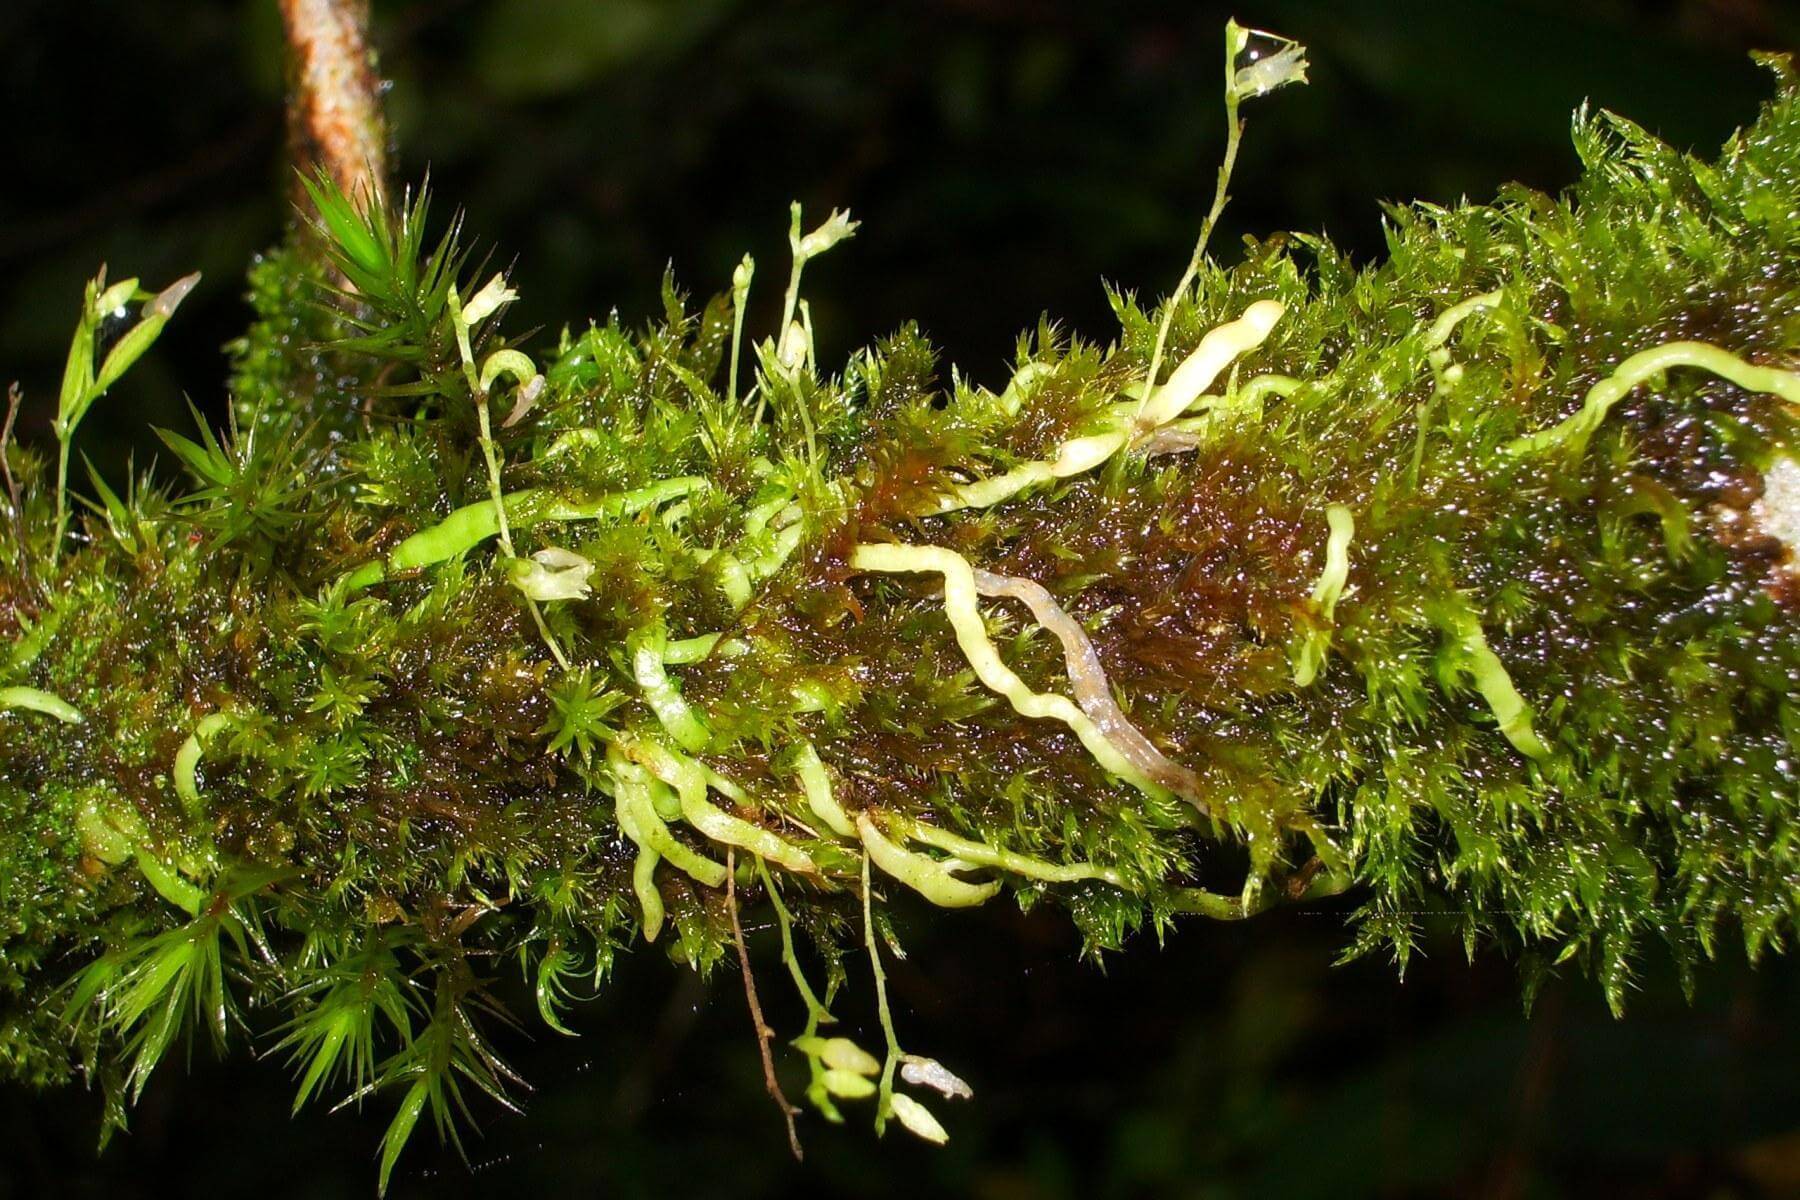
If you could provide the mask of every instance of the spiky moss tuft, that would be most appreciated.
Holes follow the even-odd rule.
[[[278,250],[253,270],[257,323],[236,350],[235,429],[189,465],[236,472],[185,498],[140,485],[53,566],[54,498],[40,458],[10,449],[25,499],[0,575],[0,625],[14,645],[0,686],[38,689],[82,713],[79,726],[24,708],[0,714],[0,1066],[41,1083],[83,1064],[120,1094],[170,1021],[236,1034],[234,1019],[181,1008],[196,945],[226,962],[219,1004],[290,1012],[289,1046],[373,1047],[361,1058],[302,1061],[304,1090],[335,1078],[400,1099],[383,1173],[423,1112],[451,1131],[458,1079],[502,1096],[509,1076],[479,1030],[495,1020],[486,964],[519,960],[554,1025],[574,962],[597,974],[657,907],[674,957],[707,968],[730,944],[726,897],[679,866],[739,856],[830,964],[863,935],[859,879],[870,861],[902,881],[1003,882],[1023,901],[1063,904],[1096,951],[1184,910],[1239,916],[1284,899],[1350,886],[1358,900],[1347,954],[1412,952],[1424,910],[1453,913],[1469,945],[1516,953],[1528,976],[1578,958],[1621,1006],[1636,957],[1659,943],[1686,968],[1732,930],[1755,956],[1796,936],[1800,605],[1751,513],[1771,463],[1799,448],[1792,405],[1684,366],[1632,389],[1578,439],[1539,439],[1631,354],[1686,339],[1783,371],[1800,359],[1800,96],[1783,59],[1777,100],[1712,163],[1682,156],[1616,116],[1577,116],[1584,179],[1560,200],[1514,187],[1495,204],[1389,209],[1387,261],[1360,270],[1321,238],[1256,241],[1230,271],[1206,267],[1170,313],[1169,363],[1260,300],[1286,311],[1166,446],[1146,440],[1083,471],[950,512],[943,500],[1084,438],[1126,430],[1164,315],[1116,295],[1120,334],[1106,349],[1040,327],[1002,394],[957,383],[911,326],[853,357],[838,377],[816,375],[804,330],[741,352],[728,297],[692,311],[670,284],[659,323],[566,330],[530,379],[484,391],[474,362],[511,350],[494,312],[473,323],[465,361],[446,295],[478,293],[454,236],[427,243],[423,202],[369,218],[322,190],[329,261]],[[1065,722],[1028,719],[980,682],[946,615],[942,579],[855,570],[856,546],[936,546],[980,569],[1038,581],[1086,628],[1124,718],[1195,777],[1191,797],[1133,786],[1106,771]],[[450,544],[444,520],[499,487],[553,505],[513,526],[520,555],[556,546],[581,583],[535,612],[484,541]],[[1069,694],[1063,648],[1011,605],[986,604],[986,636],[1030,692]],[[628,801],[687,849],[649,858],[615,816]],[[478,404],[499,414],[492,475],[477,448]],[[370,962],[387,983],[359,1001],[336,984]],[[613,500],[688,475],[701,482],[637,507]],[[761,368],[735,403],[721,383],[743,355]]]

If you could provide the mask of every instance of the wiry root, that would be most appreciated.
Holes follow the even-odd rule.
[[[933,572],[943,576],[945,611],[960,649],[983,684],[1009,701],[1015,710],[1025,717],[1055,719],[1067,726],[1102,767],[1156,799],[1166,796],[1169,789],[1146,773],[1133,759],[1117,747],[1100,725],[1065,696],[1034,691],[1005,664],[986,632],[985,624],[976,602],[979,593],[971,565],[961,555],[942,547],[864,544],[853,550],[849,565],[858,570],[889,573]]]
[[[1165,382],[1147,395],[1137,415],[1136,423],[1141,430],[1151,430],[1166,424],[1182,414],[1195,402],[1230,363],[1262,344],[1284,312],[1284,307],[1277,301],[1264,300],[1251,303],[1239,319],[1221,325],[1208,332],[1189,357],[1181,363]]]
[[[948,865],[936,859],[907,850],[885,837],[867,813],[858,815],[856,826],[868,859],[884,872],[939,907],[952,908],[977,906],[992,898],[1001,889],[998,881],[972,885],[955,877]]]
[[[1144,458],[1194,451],[1208,444],[1221,421],[1241,416],[1260,419],[1267,396],[1289,397],[1305,385],[1305,381],[1286,375],[1270,373],[1252,378],[1226,396],[1206,394],[1196,397],[1184,412],[1199,414],[1180,417],[1146,432],[1133,441],[1131,449]]]
[[[1443,605],[1434,617],[1450,641],[1445,673],[1452,678],[1466,675],[1495,718],[1499,732],[1522,754],[1531,759],[1546,759],[1551,752],[1534,730],[1532,709],[1517,689],[1504,665],[1488,644],[1477,613],[1461,596]]]
[[[717,843],[751,852],[794,873],[818,875],[818,865],[804,850],[766,828],[730,814],[712,804],[706,797],[709,787],[721,791],[740,801],[745,798],[741,790],[703,765],[649,739],[634,739],[621,747],[622,754],[647,769],[650,774],[676,790],[683,819],[699,833]]]
[[[797,771],[805,797],[813,814],[837,836],[847,839],[856,839],[857,829],[835,797],[829,776],[813,745],[807,742],[802,745],[797,764]]]
[[[1728,351],[1707,343],[1692,341],[1675,341],[1630,355],[1608,377],[1593,385],[1585,396],[1582,408],[1568,419],[1548,429],[1516,439],[1507,448],[1513,455],[1529,455],[1566,444],[1578,454],[1615,404],[1636,387],[1678,365],[1703,369],[1748,390],[1776,395],[1792,405],[1800,406],[1800,372],[1750,364]]]
[[[1326,512],[1328,534],[1325,563],[1311,596],[1324,626],[1308,633],[1295,657],[1294,680],[1297,687],[1308,687],[1315,679],[1329,648],[1336,603],[1347,585],[1349,566],[1348,549],[1354,533],[1354,521],[1350,510],[1342,505],[1330,505]]]
[[[1114,869],[1089,863],[1054,863],[958,836],[942,829],[892,814],[884,818],[891,831],[903,837],[945,852],[963,863],[992,868],[1025,878],[1051,883],[1069,883],[1094,880],[1124,889],[1128,886],[1122,874]]]
[[[976,569],[972,573],[976,589],[987,597],[1004,596],[1019,600],[1029,608],[1035,620],[1060,641],[1075,701],[1120,754],[1147,778],[1183,797],[1204,813],[1206,807],[1200,798],[1200,781],[1193,771],[1169,759],[1129,720],[1113,696],[1100,658],[1082,626],[1057,603],[1045,588],[1033,580]]]
[[[616,520],[708,486],[706,478],[690,476],[665,480],[628,492],[610,494],[591,501],[565,500],[540,490],[529,489],[504,495],[498,505],[491,499],[459,507],[439,522],[404,539],[385,558],[369,561],[345,576],[345,587],[352,592],[372,586],[390,577],[453,559],[499,533],[504,520],[511,529],[549,521]]]
[[[68,724],[81,724],[85,719],[82,713],[72,705],[51,693],[39,689],[20,686],[0,688],[0,711],[15,709],[35,712],[50,716]]]
[[[1188,410],[1231,362],[1261,345],[1285,310],[1276,300],[1252,302],[1241,317],[1212,329],[1162,386],[1148,390],[1143,400],[1134,406],[1119,405],[1130,412],[1112,414],[1111,428],[1065,440],[1048,459],[1026,463],[1001,474],[950,488],[929,511],[941,514],[968,508],[984,508],[999,504],[1031,486],[1079,475],[1098,467],[1122,449],[1144,439]]]

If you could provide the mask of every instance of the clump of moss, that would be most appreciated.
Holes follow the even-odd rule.
[[[63,490],[38,452],[8,445],[10,535],[0,553],[5,738],[0,740],[0,1065],[41,1085],[82,1073],[106,1086],[110,1124],[179,1037],[268,1038],[293,1057],[301,1098],[379,1093],[396,1099],[382,1180],[422,1115],[451,1137],[470,1088],[504,1101],[513,1077],[489,1043],[496,964],[518,963],[557,1030],[576,975],[603,976],[616,949],[644,937],[701,971],[732,950],[739,904],[770,903],[806,1007],[807,1098],[829,1118],[864,1098],[926,1138],[944,1131],[894,1080],[954,1097],[967,1090],[939,1064],[902,1053],[882,1001],[887,1060],[818,1033],[849,950],[865,946],[879,976],[881,905],[901,887],[948,907],[1010,895],[1067,909],[1095,953],[1191,911],[1226,919],[1327,892],[1355,897],[1347,954],[1410,954],[1425,910],[1453,913],[1468,944],[1515,954],[1529,979],[1576,959],[1622,1008],[1636,959],[1658,945],[1687,968],[1730,932],[1755,956],[1796,935],[1800,624],[1793,553],[1755,517],[1764,474],[1797,451],[1800,253],[1800,81],[1775,58],[1778,97],[1711,162],[1681,155],[1614,115],[1576,117],[1584,177],[1562,198],[1512,187],[1493,204],[1389,209],[1387,260],[1359,269],[1320,237],[1255,240],[1229,270],[1205,260],[1160,311],[1117,294],[1118,336],[1103,347],[1044,325],[1020,342],[1016,376],[1000,394],[966,384],[907,326],[828,374],[815,360],[800,268],[855,232],[839,213],[808,234],[796,210],[786,319],[776,335],[745,347],[740,316],[753,271],[697,309],[670,282],[658,321],[575,326],[541,347],[503,332],[509,281],[472,275],[455,226],[431,239],[425,195],[391,207],[316,188],[317,221],[252,269],[256,322],[234,351],[231,429],[163,435],[195,486],[104,488],[63,537]],[[1692,343],[1632,386],[1596,391],[1634,353]],[[815,991],[804,965],[817,954],[834,986]]]

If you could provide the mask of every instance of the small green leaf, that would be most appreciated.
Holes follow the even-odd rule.
[[[120,310],[137,296],[140,279],[133,277],[105,287],[93,302],[92,309],[95,318],[102,319]],[[104,277],[104,270],[96,281],[97,285]]]
[[[128,508],[105,482],[85,453],[83,459],[91,484],[103,503],[96,509],[105,517],[110,532],[128,554],[136,554],[138,549],[136,540],[132,533],[134,522]]]
[[[563,1024],[557,1007],[568,1002],[569,994],[561,978],[575,966],[574,955],[559,945],[545,953],[539,962],[536,975],[535,998],[540,1017],[549,1028],[562,1036],[575,1037],[579,1035]]]
[[[154,430],[158,436],[202,483],[217,486],[224,486],[230,483],[234,474],[229,465],[217,451],[217,443],[203,427],[203,436],[210,445],[203,446],[180,434],[158,427]]]
[[[831,1069],[871,1076],[880,1073],[881,1063],[852,1040],[844,1037],[836,1037],[820,1041],[817,1056]]]
[[[197,916],[207,895],[146,849],[137,854],[138,869],[156,892],[171,904],[192,916]]]
[[[94,308],[95,282],[88,285],[86,303],[72,339],[62,381],[55,427],[59,438],[66,440],[91,401],[93,393],[93,358],[97,320]]]
[[[893,1114],[908,1130],[923,1139],[938,1145],[947,1143],[949,1135],[931,1112],[925,1106],[903,1093],[896,1092],[891,1099]]]
[[[120,827],[114,812],[104,805],[98,795],[90,795],[84,801],[77,814],[76,825],[84,853],[101,862],[111,865],[118,865],[127,861],[134,855],[138,838],[131,837]],[[142,832],[140,827],[137,832],[141,838]]]
[[[511,375],[520,386],[537,376],[536,367],[530,358],[518,350],[503,349],[494,352],[485,359],[479,377],[479,391],[485,395],[501,375]]]
[[[291,1112],[296,1114],[312,1096],[337,1062],[346,1042],[354,1030],[356,1014],[352,1009],[338,1009],[329,1013],[323,1032],[311,1049],[311,1056],[297,1089]]]
[[[376,236],[370,221],[352,200],[344,195],[327,175],[321,172],[316,180],[303,178],[302,183],[319,217],[324,232],[349,262],[373,275],[386,274],[391,266],[388,256]]]
[[[862,1099],[874,1095],[877,1089],[874,1082],[863,1075],[851,1071],[838,1069],[827,1069],[820,1075],[825,1087],[833,1096],[848,1100]]]
[[[143,318],[114,345],[103,361],[92,387],[92,393],[96,398],[110,388],[154,343],[167,323],[167,317],[150,315]]]
[[[410,1087],[383,1136],[378,1181],[378,1195],[385,1196],[393,1168],[409,1140],[428,1099],[429,1085],[427,1078],[419,1078]]]

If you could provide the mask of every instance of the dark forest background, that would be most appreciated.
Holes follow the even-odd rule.
[[[397,1175],[396,1195],[973,1196],[999,1200],[1132,1197],[1743,1197],[1800,1194],[1800,972],[1791,960],[1751,968],[1729,947],[1687,1001],[1666,961],[1649,952],[1627,1020],[1613,1021],[1586,979],[1553,980],[1527,1018],[1513,969],[1439,937],[1399,984],[1389,962],[1330,965],[1345,942],[1341,910],[1327,906],[1225,927],[1195,922],[1093,966],[1054,913],[914,914],[894,981],[903,1038],[967,1075],[978,1099],[947,1113],[948,1149],[807,1121],[808,1162],[794,1165],[762,1088],[741,992],[724,972],[711,987],[649,953],[632,953],[577,1020],[580,1039],[500,1034],[500,1043],[535,1088],[523,1118],[485,1107],[468,1166],[419,1136]],[[788,200],[853,209],[864,232],[807,273],[825,360],[913,318],[977,381],[999,382],[1016,335],[1046,311],[1102,342],[1113,330],[1100,281],[1160,294],[1184,264],[1223,144],[1219,49],[1225,6],[1060,0],[895,0],[889,3],[715,0],[376,0],[375,15],[403,181],[430,174],[441,204],[517,270],[520,326],[653,314],[665,264],[697,298],[722,289],[745,249],[762,265],[750,324],[759,336],[776,315]],[[224,343],[243,327],[243,268],[292,218],[283,152],[281,38],[272,0],[3,0],[0,25],[0,378],[25,386],[24,436],[43,440],[82,283],[102,261],[157,286],[198,266],[207,277],[158,346],[86,425],[82,446],[117,473],[148,423],[183,426],[182,395],[221,415]],[[1381,252],[1380,200],[1485,198],[1509,178],[1554,191],[1574,177],[1567,118],[1583,99],[1627,114],[1676,144],[1710,153],[1768,91],[1745,51],[1800,43],[1800,13],[1773,0],[1274,1],[1237,7],[1238,18],[1309,43],[1314,83],[1256,103],[1218,253],[1229,258],[1242,233],[1322,229],[1367,259]],[[372,1195],[375,1144],[389,1109],[290,1117],[281,1066],[199,1049],[160,1071],[123,1139],[96,1159],[97,1098],[0,1091],[0,1196]],[[779,1028],[801,1024],[770,974],[764,997]],[[842,1008],[869,1043],[872,1013]]]

